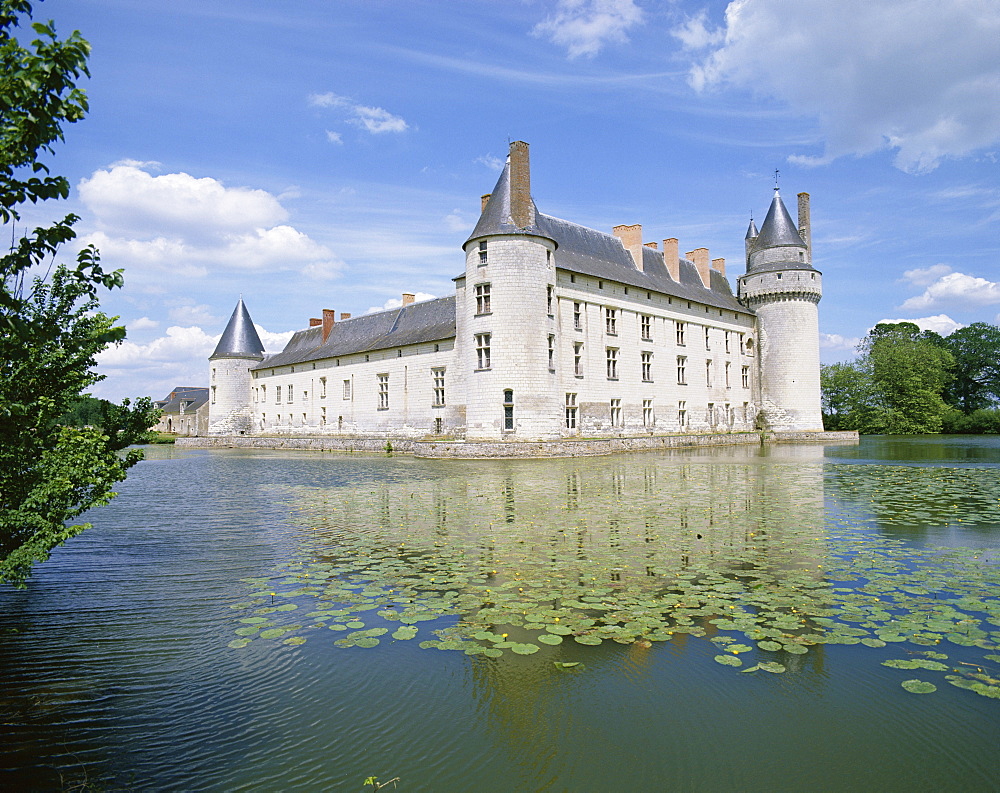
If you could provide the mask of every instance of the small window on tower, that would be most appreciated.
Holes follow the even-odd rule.
[[[488,258],[487,241],[480,241],[478,245],[479,255],[479,265],[486,265],[488,262]]]

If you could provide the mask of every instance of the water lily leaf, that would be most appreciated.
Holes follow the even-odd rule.
[[[402,626],[392,633],[392,637],[397,640],[408,640],[414,638],[418,632],[417,628],[410,626]]]
[[[932,693],[937,690],[937,687],[932,683],[915,679],[902,681],[901,685],[905,690],[911,693],[920,694]]]
[[[520,655],[529,655],[538,652],[540,648],[537,645],[525,643],[514,643],[511,647],[511,651]]]
[[[564,625],[554,624],[552,625],[546,625],[545,629],[548,633],[560,635],[570,635],[573,631],[571,628]]]
[[[574,637],[576,642],[585,645],[598,645],[602,644],[602,639],[598,636],[590,634],[583,635]]]
[[[488,647],[483,649],[483,655],[493,658],[497,658],[503,656],[503,651],[494,647]]]
[[[786,672],[785,666],[776,662],[762,662],[758,665],[761,670],[777,674]]]
[[[778,643],[773,641],[765,640],[757,643],[758,648],[768,651],[777,651],[782,649],[782,645]]]
[[[861,643],[865,645],[873,648],[877,648],[886,646],[886,642],[880,639],[870,638],[862,638]]]
[[[550,645],[557,645],[563,642],[563,636],[549,633],[542,633],[535,639],[539,642]]]
[[[259,634],[261,638],[268,639],[277,638],[290,631],[288,629],[279,627],[280,628],[271,628],[263,631]]]
[[[259,626],[244,626],[246,627],[239,628],[234,631],[237,635],[242,636],[251,636],[257,633],[262,628]]]
[[[291,637],[283,641],[284,644],[294,646],[303,644],[308,640],[304,637],[299,636],[295,637]]]
[[[294,610],[298,608],[297,604],[291,603],[287,603],[273,608],[277,612],[282,612]]]
[[[239,638],[231,641],[227,644],[227,647],[235,649],[240,649],[245,647],[251,643],[252,639],[248,638]]]
[[[799,644],[791,643],[786,644],[782,645],[782,649],[786,652],[793,654],[804,654],[808,653],[808,648]]]
[[[355,642],[356,647],[371,648],[376,646],[381,642],[378,638],[371,636],[366,636],[359,638]]]
[[[719,664],[736,667],[742,665],[742,661],[737,657],[733,655],[715,655],[714,660]]]
[[[358,620],[353,620],[346,623],[346,627],[352,629],[359,629],[365,627],[365,622]]]
[[[727,652],[738,653],[742,653],[750,651],[752,648],[745,644],[739,643],[734,644],[730,644],[725,648]]]

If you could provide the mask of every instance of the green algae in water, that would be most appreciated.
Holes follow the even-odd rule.
[[[782,503],[774,487],[756,490],[753,470],[742,480],[727,480],[724,502],[709,488],[696,489],[683,484],[711,474],[711,466],[687,465],[689,479],[675,478],[628,500],[612,489],[588,486],[587,500],[577,497],[586,475],[571,473],[565,493],[534,492],[509,501],[488,488],[476,497],[407,484],[406,498],[398,498],[390,484],[365,493],[348,488],[294,490],[303,534],[300,557],[276,568],[274,576],[246,579],[250,599],[233,605],[235,610],[256,609],[236,631],[272,639],[304,629],[280,624],[286,613],[302,607],[316,620],[340,619],[330,630],[342,631],[387,623],[381,634],[325,640],[325,646],[377,646],[367,641],[394,629],[394,639],[414,638],[417,623],[429,622],[442,639],[420,642],[421,649],[453,649],[484,657],[545,652],[568,640],[586,646],[611,642],[649,646],[681,634],[699,637],[714,632],[713,643],[727,645],[724,664],[743,671],[785,671],[774,659],[786,654],[807,658],[811,647],[840,644],[878,651],[889,643],[908,652],[924,652],[928,662],[900,667],[947,671],[925,647],[956,646],[970,659],[1000,658],[1000,598],[1000,574],[982,551],[917,547],[871,530],[869,512],[856,514],[842,504],[827,517],[821,504],[798,497],[815,483],[795,465],[775,466],[774,474],[794,497]],[[829,475],[836,497],[877,513],[880,525],[904,521],[907,526],[1000,525],[1000,484],[990,469],[925,469],[902,466],[848,466]],[[995,687],[962,671],[952,676],[970,690]],[[735,654],[750,652],[748,668]]]

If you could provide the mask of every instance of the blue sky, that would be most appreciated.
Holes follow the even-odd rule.
[[[75,210],[81,239],[99,245],[106,266],[125,268],[126,286],[101,301],[129,327],[128,340],[99,359],[105,379],[92,393],[108,398],[166,394],[173,386],[205,384],[208,356],[241,294],[272,351],[325,307],[356,314],[395,303],[402,292],[444,296],[463,267],[462,243],[475,223],[481,194],[491,191],[511,138],[531,143],[533,195],[541,211],[603,230],[622,223],[642,223],[648,241],[678,236],[682,251],[704,246],[725,259],[732,284],[743,268],[743,238],[751,212],[764,217],[777,169],[790,211],[800,190],[811,193],[815,265],[825,274],[820,316],[824,362],[849,359],[857,339],[882,319],[910,319],[945,333],[963,324],[1000,319],[1000,5],[993,0],[742,0],[731,3],[645,0],[355,0],[170,0],[47,0],[36,7],[36,18],[53,18],[62,35],[78,28],[92,44],[89,118],[69,128],[53,165],[74,184],[70,201],[34,209],[25,220],[38,223]]]

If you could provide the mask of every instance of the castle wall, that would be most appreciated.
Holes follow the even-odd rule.
[[[213,433],[242,433],[252,431],[250,408],[251,380],[250,370],[260,359],[222,357],[210,360],[209,431]]]

